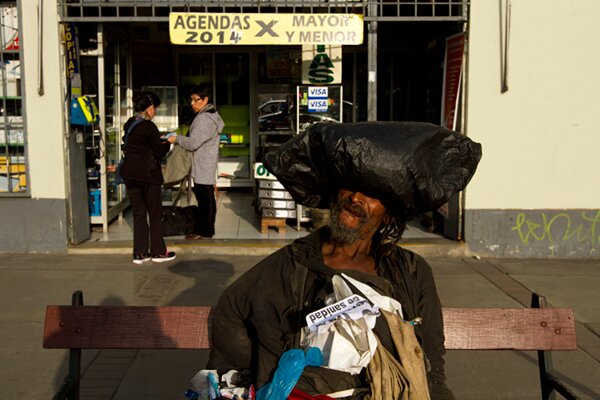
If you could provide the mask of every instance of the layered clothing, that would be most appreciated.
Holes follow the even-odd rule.
[[[415,328],[415,333],[425,353],[428,385],[432,399],[454,399],[453,394],[446,388],[443,356],[445,352],[441,307],[430,267],[424,259],[414,253],[389,243],[379,245],[374,253],[377,276],[351,270],[335,270],[324,264],[321,245],[330,238],[329,227],[324,227],[307,236],[296,240],[263,260],[227,288],[221,297],[215,311],[212,326],[212,349],[207,368],[225,371],[231,369],[252,371],[254,384],[260,387],[269,382],[277,365],[277,361],[284,351],[300,347],[301,329],[306,325],[305,318],[307,314],[325,306],[325,298],[332,293],[332,276],[342,273],[369,285],[381,294],[394,298],[401,303],[405,320],[422,317],[422,324]],[[356,387],[354,398],[361,398],[370,391],[365,374],[353,375],[344,372],[315,367],[307,367],[298,383],[300,391],[316,393],[330,393]],[[390,349],[390,353],[397,356],[389,330],[376,326],[375,330],[382,345]]]

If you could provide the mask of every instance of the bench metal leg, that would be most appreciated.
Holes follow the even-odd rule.
[[[73,381],[73,387],[71,391],[70,390],[69,400],[78,400],[80,393],[80,379],[81,357],[81,349],[70,349],[69,352],[69,373],[67,378],[71,378]],[[83,306],[83,295],[81,290],[76,290],[72,295],[72,306]]]
[[[543,400],[555,400],[555,397],[552,386],[548,380],[548,374],[552,369],[552,358],[550,352],[542,351],[537,351],[541,387],[542,397]],[[532,293],[531,308],[547,308],[546,298],[535,293]]]
[[[557,392],[568,400],[578,400],[578,397],[574,394],[561,383],[558,378],[553,375],[552,360],[551,352],[547,351],[537,351],[542,396],[542,400],[555,400],[555,393]],[[535,293],[532,294],[531,308],[546,308],[547,306],[546,298]]]
[[[69,362],[68,373],[65,377],[61,386],[51,399],[53,400],[78,400],[80,393],[80,377],[81,355],[81,349],[69,349]],[[72,294],[72,306],[83,306],[83,296],[82,291],[78,290]]]

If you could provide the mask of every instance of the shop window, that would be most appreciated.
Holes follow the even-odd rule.
[[[20,59],[19,30],[19,22],[16,4],[2,4],[0,8],[0,42],[2,46],[0,53],[0,193],[28,193],[26,147],[26,134],[23,124],[23,106],[21,84],[21,76],[22,68]]]

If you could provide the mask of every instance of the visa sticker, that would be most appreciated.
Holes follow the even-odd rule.
[[[308,111],[311,112],[326,112],[328,109],[328,101],[325,99],[309,99],[308,102]]]
[[[308,97],[311,98],[328,98],[328,87],[309,87],[308,90]]]

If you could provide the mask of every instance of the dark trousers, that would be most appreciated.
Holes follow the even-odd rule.
[[[205,185],[194,183],[193,191],[195,195],[198,205],[196,217],[195,233],[205,237],[212,237],[215,232],[216,204],[214,189],[214,185]]]
[[[161,186],[162,185],[135,181],[125,180],[126,190],[131,203],[133,218],[133,236],[134,246],[133,251],[134,255],[149,253],[152,255],[160,255],[166,253],[166,248],[162,233],[162,209]]]

